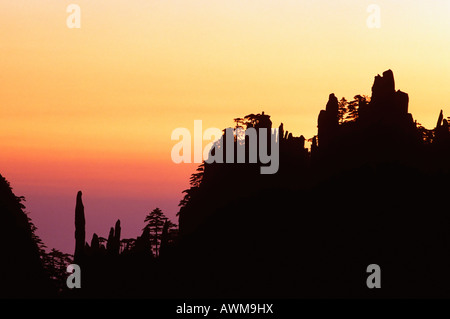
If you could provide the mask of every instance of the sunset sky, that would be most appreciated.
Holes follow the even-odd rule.
[[[0,173],[10,181],[16,195],[27,197],[27,210],[38,228],[38,234],[49,247],[72,253],[74,248],[74,215],[76,192],[82,189],[85,207],[87,239],[89,243],[94,231],[105,238],[117,219],[121,219],[123,238],[140,236],[145,215],[157,206],[175,221],[179,201],[197,164],[174,164],[170,156],[172,147],[171,132],[179,126],[193,130],[194,120],[203,120],[203,128],[224,128],[233,125],[233,118],[265,111],[277,127],[282,121],[286,130],[309,138],[316,134],[318,112],[324,108],[330,93],[351,98],[357,94],[370,94],[374,76],[388,69],[393,69],[397,88],[410,94],[409,110],[415,119],[429,129],[435,126],[440,108],[450,117],[450,0],[342,0],[228,0],[224,1],[208,0],[1,0],[0,6]],[[67,6],[73,2],[81,7],[81,29],[71,29],[66,26]],[[366,10],[371,3],[381,7],[381,28],[368,28],[366,21],[370,14]]]

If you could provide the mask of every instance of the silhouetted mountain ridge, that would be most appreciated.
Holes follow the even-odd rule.
[[[371,96],[357,95],[351,100],[339,99],[332,93],[318,117],[318,134],[310,139],[312,148],[306,149],[304,136],[297,137],[285,130],[282,122],[275,133],[277,144],[269,146],[269,154],[279,147],[279,169],[276,174],[261,174],[262,160],[249,164],[250,136],[224,136],[210,152],[211,157],[222,151],[225,158],[233,151],[235,163],[202,163],[190,179],[190,185],[180,203],[179,232],[158,207],[142,219],[146,224],[138,238],[121,238],[122,221],[117,221],[106,238],[94,234],[89,244],[86,240],[86,222],[81,190],[75,198],[75,246],[74,261],[82,268],[82,288],[71,291],[62,288],[60,296],[103,298],[107,297],[250,298],[319,298],[336,297],[367,298],[450,297],[450,241],[448,203],[450,172],[450,132],[448,122],[441,111],[435,128],[428,130],[418,123],[408,111],[408,94],[396,89],[393,72],[389,70],[375,77]],[[20,296],[24,289],[31,294],[43,289],[40,280],[45,280],[39,261],[38,249],[20,199],[14,195],[6,180],[0,179],[1,236],[4,242],[11,242],[4,255],[10,262],[2,263],[2,272],[10,275],[2,293]],[[234,119],[237,127],[249,129],[272,128],[271,117],[263,112]],[[381,266],[382,289],[370,289],[366,286],[367,268],[371,263]],[[236,163],[237,148],[244,146],[246,163]],[[257,151],[262,138],[273,138],[256,133]],[[66,257],[53,254],[64,264]],[[53,273],[59,278],[65,279],[66,274]]]
[[[259,164],[204,164],[201,173],[180,204],[180,241],[186,262],[191,259],[197,261],[186,271],[190,278],[210,278],[196,285],[197,296],[205,296],[207,291],[214,291],[220,296],[273,297],[449,297],[447,269],[450,265],[448,252],[450,248],[449,221],[446,199],[449,193],[450,133],[441,111],[435,130],[426,130],[414,121],[408,110],[408,94],[396,90],[392,70],[375,77],[371,98],[358,96],[352,101],[339,100],[331,93],[325,109],[320,112],[318,120],[318,135],[312,139],[311,151],[305,150],[303,136],[296,139],[279,126],[280,168],[276,175],[261,175],[257,169]],[[379,264],[383,271],[383,289],[371,290],[365,286],[366,268],[371,263]],[[350,121],[343,120],[345,113],[351,111]],[[265,126],[271,128],[270,119]]]
[[[0,241],[4,243],[1,254],[2,258],[0,264],[0,272],[2,276],[0,287],[0,296],[9,298],[20,297],[49,297],[54,291],[45,272],[40,258],[39,249],[34,238],[29,218],[24,212],[23,197],[18,197],[13,193],[9,183],[1,174],[0,176]]]

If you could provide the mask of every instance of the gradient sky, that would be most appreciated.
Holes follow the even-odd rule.
[[[85,204],[88,242],[94,231],[105,238],[118,217],[122,222],[122,237],[135,237],[141,233],[145,215],[157,206],[174,219],[178,203],[197,164],[173,164],[169,155],[175,142],[170,139],[172,130],[183,126],[193,131],[193,120],[202,119],[204,127],[224,128],[233,125],[233,118],[263,111],[271,115],[275,126],[284,121],[285,129],[308,138],[316,134],[318,113],[325,105],[330,93],[351,98],[357,94],[369,94],[374,76],[390,68],[395,72],[396,88],[410,94],[410,111],[416,120],[429,128],[434,128],[440,108],[446,116],[450,116],[450,0],[392,0],[319,0],[311,1],[289,0],[133,0],[1,0],[0,9],[0,171],[12,184],[15,194],[25,196],[27,209],[38,229],[38,234],[49,247],[72,253],[74,248],[74,214],[76,191],[82,190]],[[68,29],[66,8],[71,2],[81,6],[81,29]],[[368,4],[379,4],[381,11],[381,29],[369,29],[366,24]]]

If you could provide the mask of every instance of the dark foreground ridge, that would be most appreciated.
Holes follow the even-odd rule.
[[[435,129],[427,130],[415,121],[408,111],[408,94],[395,89],[393,72],[389,70],[375,77],[371,96],[356,95],[352,101],[338,100],[333,93],[318,118],[318,134],[311,139],[311,149],[305,148],[305,137],[295,137],[280,125],[277,137],[280,161],[278,173],[271,175],[260,175],[260,163],[202,163],[191,179],[191,186],[180,203],[179,230],[157,208],[146,217],[142,235],[135,239],[121,239],[121,225],[119,220],[111,229],[107,239],[94,234],[90,244],[86,243],[84,209],[81,191],[77,196],[75,212],[75,248],[74,261],[82,268],[82,289],[60,289],[60,296],[71,297],[246,298],[371,298],[450,297],[450,218],[448,210],[450,147],[450,133],[448,123],[441,110]],[[270,117],[263,112],[235,119],[237,126],[244,128],[272,128]],[[381,289],[369,289],[366,284],[367,268],[371,263],[381,266]],[[235,138],[233,148],[243,143],[248,156],[248,138]],[[229,151],[224,135],[218,145],[225,154]]]
[[[4,244],[1,251],[0,268],[1,279],[0,288],[0,298],[35,297],[49,297],[54,296],[54,290],[51,284],[50,279],[45,271],[41,261],[38,243],[40,242],[38,237],[34,233],[35,227],[24,211],[23,197],[16,197],[13,193],[9,183],[1,174],[0,177],[0,241]]]

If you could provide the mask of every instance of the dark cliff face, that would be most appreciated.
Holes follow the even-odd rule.
[[[12,298],[19,297],[41,297],[50,296],[52,291],[50,284],[41,262],[37,245],[33,239],[31,228],[22,203],[20,198],[15,196],[9,184],[4,177],[0,175],[0,242],[2,243],[0,267],[0,274],[2,275],[0,287],[0,297]]]

